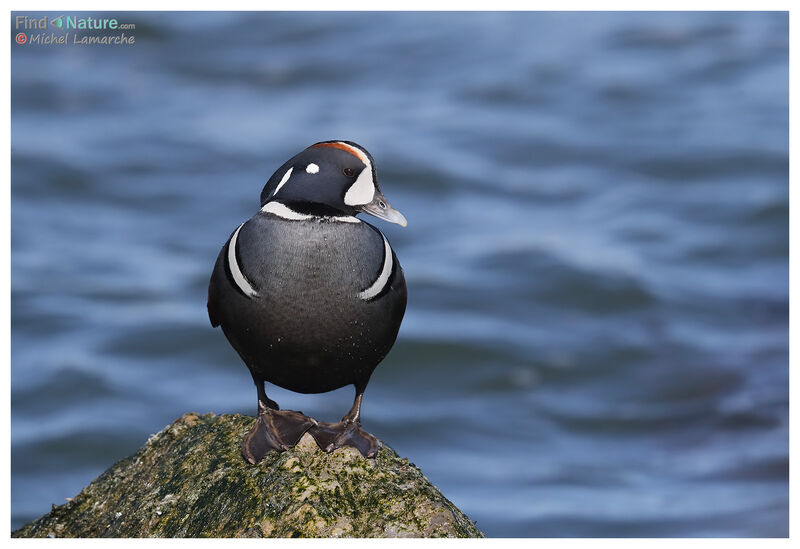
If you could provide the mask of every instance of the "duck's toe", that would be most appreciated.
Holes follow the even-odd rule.
[[[304,434],[315,425],[316,421],[306,416],[300,412],[288,410],[276,410],[260,407],[260,413],[255,423],[243,440],[242,449],[242,455],[250,464],[257,464],[271,451],[284,451],[296,445]]]
[[[361,429],[359,422],[343,421],[338,423],[327,423],[319,422],[308,431],[323,451],[330,452],[336,449],[348,446],[356,448],[364,457],[373,458],[377,453],[378,445],[375,437]]]

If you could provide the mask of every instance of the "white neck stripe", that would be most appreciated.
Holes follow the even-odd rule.
[[[242,223],[236,230],[230,240],[227,253],[229,269],[235,283],[244,294],[249,297],[257,297],[258,294],[247,280],[241,270],[236,258],[236,248],[238,235],[244,223]]]
[[[387,284],[393,268],[392,250],[386,238],[382,235],[384,243],[384,260],[381,272],[373,284],[368,288],[357,295],[363,300],[367,300],[371,299],[380,293],[384,289]]]
[[[359,223],[362,221],[353,216],[317,216],[309,214],[300,213],[277,201],[270,201],[261,208],[261,212],[273,214],[283,219],[292,220],[309,220],[313,219],[338,222],[355,223]]]
[[[270,201],[261,208],[261,211],[267,213],[271,213],[284,219],[297,220],[306,220],[314,217],[309,214],[302,214],[277,201]]]

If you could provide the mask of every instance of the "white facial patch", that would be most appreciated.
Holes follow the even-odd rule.
[[[349,206],[354,206],[367,204],[372,201],[375,193],[375,187],[373,182],[371,166],[367,163],[365,167],[361,172],[356,180],[347,191],[344,197],[345,204]]]
[[[242,223],[235,231],[229,243],[227,252],[228,263],[231,275],[235,283],[244,294],[249,297],[257,297],[258,293],[254,289],[242,272],[236,258],[236,250],[238,235],[244,223]]]
[[[276,187],[272,194],[274,196],[289,179],[294,168],[290,168],[284,175],[277,186]]]
[[[380,293],[384,289],[387,284],[393,268],[392,250],[386,238],[382,234],[384,243],[384,260],[382,269],[378,277],[370,287],[358,294],[358,297],[365,301],[371,299]]]
[[[319,166],[313,163],[310,163],[306,168],[306,172],[310,174],[315,174],[319,172]]]
[[[325,142],[314,145],[314,147],[330,147],[343,150],[353,155],[363,162],[365,166],[354,183],[350,187],[345,194],[344,201],[347,206],[356,206],[370,203],[374,197],[375,193],[375,186],[373,182],[373,168],[371,162],[367,153],[359,148],[344,142]]]

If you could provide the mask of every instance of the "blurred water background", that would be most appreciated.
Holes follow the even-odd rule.
[[[12,46],[12,528],[45,514],[185,411],[254,414],[256,394],[247,371],[222,334],[210,327],[205,309],[208,278],[219,249],[235,226],[257,211],[262,183],[288,158],[319,139],[355,140],[373,153],[385,195],[410,221],[407,229],[370,219],[388,235],[406,272],[409,306],[396,346],[374,375],[364,401],[364,427],[407,456],[490,536],[788,536],[788,14],[776,13],[128,13],[115,16],[136,25],[134,46]],[[329,421],[339,418],[351,404],[351,387],[324,395],[298,395],[273,388],[269,394],[282,405]]]

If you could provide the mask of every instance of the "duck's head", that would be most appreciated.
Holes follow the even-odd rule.
[[[312,145],[282,165],[267,182],[261,194],[261,206],[273,201],[284,203],[295,210],[310,212],[336,211],[343,215],[353,215],[363,212],[405,227],[408,223],[402,214],[390,206],[379,187],[375,165],[372,157],[367,150],[352,141],[324,141]]]

